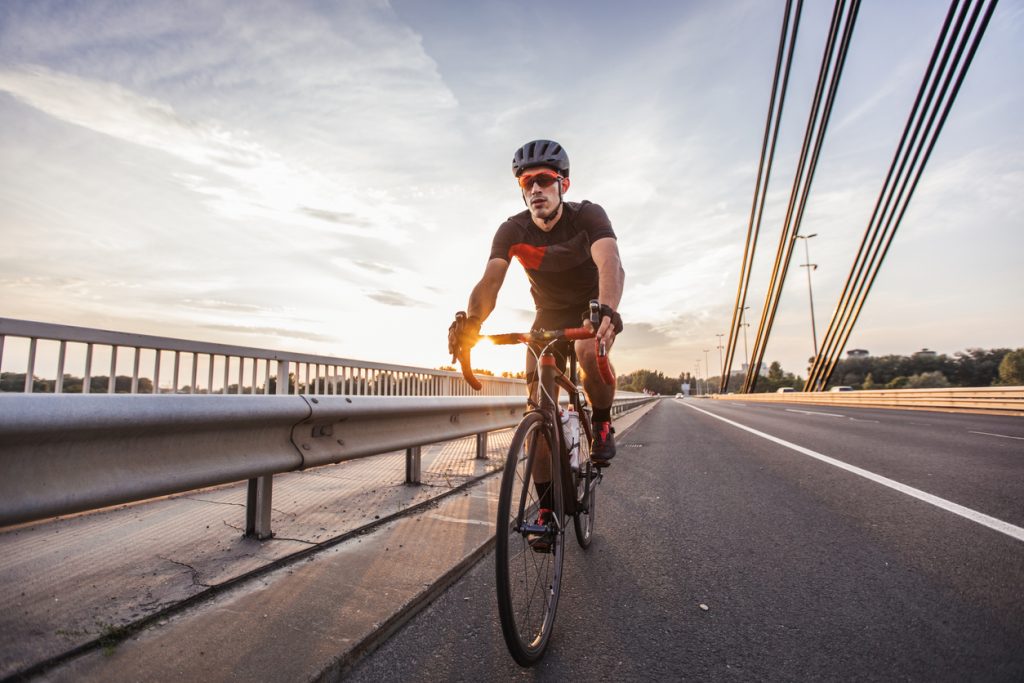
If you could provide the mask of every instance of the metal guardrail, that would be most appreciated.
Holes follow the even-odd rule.
[[[272,394],[409,396],[478,395],[464,381],[460,373],[431,369],[369,362],[318,355],[286,352],[12,319],[0,317],[0,370],[8,338],[26,342],[23,385],[13,391],[25,392],[68,393],[70,355],[80,356],[81,386],[75,393],[149,393],[265,395]],[[480,375],[484,395],[523,395],[524,380]],[[41,345],[55,345],[56,366],[53,380],[40,380],[36,373]],[[97,379],[95,366],[97,356],[109,357],[105,388]],[[131,373],[120,376],[126,380],[118,385],[122,351],[130,353]]]
[[[373,455],[406,449],[408,483],[419,483],[419,448],[424,445],[477,434],[477,457],[486,452],[487,432],[517,425],[526,406],[523,397],[240,396],[102,395],[87,397],[65,395],[0,394],[0,526],[9,525],[249,479],[245,533],[262,539],[271,536],[270,517],[273,475]],[[629,397],[617,402],[616,412],[654,400],[650,397]]]
[[[918,410],[1024,416],[1024,387],[1017,386],[978,388],[902,389],[845,391],[841,392],[807,392],[718,395],[713,397],[718,400],[732,400],[748,402],[770,402]]]

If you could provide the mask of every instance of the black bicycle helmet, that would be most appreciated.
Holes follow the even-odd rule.
[[[563,177],[569,177],[570,164],[567,154],[563,148],[556,142],[549,140],[536,140],[527,143],[518,149],[515,153],[512,164],[514,174],[517,178],[526,170],[536,167],[548,167],[556,169]]]

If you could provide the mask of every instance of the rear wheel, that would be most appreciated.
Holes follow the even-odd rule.
[[[553,627],[560,589],[564,551],[563,506],[557,459],[552,462],[552,481],[541,488],[550,488],[549,498],[554,512],[546,529],[537,524],[541,494],[537,491],[532,474],[535,459],[547,456],[556,446],[541,413],[530,413],[523,419],[513,437],[503,475],[499,497],[496,536],[496,580],[499,614],[503,634],[510,653],[520,665],[529,666],[540,660],[548,644]],[[540,538],[550,547],[544,553],[534,549]]]
[[[575,514],[573,520],[575,533],[578,544],[584,549],[588,547],[592,540],[595,518],[595,507],[599,470],[593,466],[590,455],[591,451],[590,446],[589,429],[581,428],[581,435],[579,447],[579,470],[572,473],[574,481],[577,501]]]

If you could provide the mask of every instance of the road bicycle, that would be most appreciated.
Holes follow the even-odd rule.
[[[589,457],[593,437],[592,412],[579,381],[574,344],[568,344],[568,374],[558,369],[553,348],[559,341],[595,338],[593,330],[582,327],[482,336],[496,344],[526,344],[539,362],[539,398],[529,397],[528,409],[514,434],[504,468],[499,495],[496,532],[496,584],[500,622],[506,644],[513,658],[522,666],[530,666],[542,659],[552,633],[561,586],[567,522],[571,516],[577,542],[584,550],[590,545],[594,531],[597,490],[603,471]],[[615,382],[602,344],[596,341],[599,373],[607,384]],[[457,353],[467,383],[479,390],[480,384],[473,374],[469,352]],[[599,302],[590,302],[590,318],[595,330],[600,320]],[[558,388],[567,390],[568,408],[561,410],[556,399]],[[535,484],[537,475],[550,468],[549,483]]]

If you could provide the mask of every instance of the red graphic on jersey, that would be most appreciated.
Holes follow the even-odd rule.
[[[509,256],[518,258],[525,269],[538,270],[546,252],[547,248],[543,246],[539,247],[523,243],[513,244],[509,251]]]

